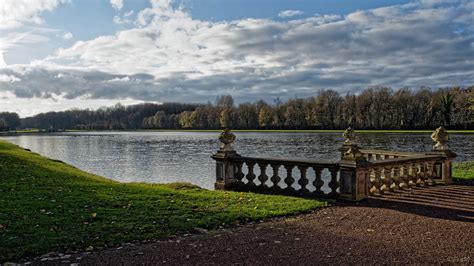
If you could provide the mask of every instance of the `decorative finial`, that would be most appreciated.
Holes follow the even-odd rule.
[[[350,127],[344,131],[343,136],[345,139],[344,145],[345,144],[351,144],[355,143],[355,134],[354,130]]]
[[[356,145],[352,145],[350,149],[343,154],[342,159],[347,160],[356,161],[365,160],[364,156]]]
[[[433,146],[434,151],[435,150],[448,150],[447,141],[448,143],[449,136],[448,132],[444,129],[445,128],[441,126],[435,130],[431,135],[431,139],[437,143]]]
[[[219,141],[223,144],[221,144],[220,149],[222,151],[234,151],[233,146],[232,148],[232,143],[235,141],[236,137],[231,131],[230,129],[226,128],[220,133],[219,137]]]

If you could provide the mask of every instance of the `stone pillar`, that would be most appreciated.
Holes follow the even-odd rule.
[[[343,135],[347,139],[339,150],[341,153],[341,160],[339,161],[340,169],[340,198],[346,200],[355,201],[359,201],[369,196],[369,184],[370,180],[366,168],[369,163],[360,151],[360,149],[353,139],[355,139],[355,135],[352,129],[348,128]]]
[[[215,190],[225,190],[233,186],[236,181],[235,177],[236,171],[236,165],[232,162],[232,158],[240,157],[240,155],[233,149],[232,144],[235,140],[235,134],[231,133],[229,129],[225,129],[219,136],[220,143],[222,143],[219,150],[215,154],[210,157],[216,160],[216,175]]]
[[[433,147],[431,152],[426,154],[435,155],[440,155],[444,157],[441,168],[441,179],[444,184],[452,184],[452,161],[457,155],[449,149],[447,143],[449,139],[449,135],[447,131],[443,127],[439,127],[431,134],[431,139],[437,143]]]

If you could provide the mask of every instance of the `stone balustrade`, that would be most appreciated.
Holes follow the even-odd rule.
[[[425,154],[423,153],[410,152],[394,151],[381,150],[369,149],[360,149],[361,152],[367,160],[371,161],[380,160],[399,158],[418,156]]]
[[[425,155],[421,156],[415,156],[393,159],[380,160],[368,163],[362,171],[365,171],[365,179],[368,183],[367,190],[367,195],[377,196],[382,195],[388,192],[393,192],[397,190],[409,188],[415,186],[435,185],[441,181],[442,173],[442,164],[445,157],[438,155]]]
[[[440,183],[447,184],[451,183],[452,161],[456,155],[446,146],[448,134],[443,128],[439,128],[433,133],[432,137],[437,143],[431,152],[409,152],[361,149],[355,142],[355,133],[350,127],[343,135],[346,139],[340,150],[342,159],[337,162],[328,162],[308,160],[298,160],[274,158],[243,157],[233,150],[232,143],[236,136],[227,129],[219,136],[222,145],[218,152],[212,156],[216,163],[216,178],[215,189],[222,190],[247,191],[310,197],[327,197],[351,200],[361,200],[370,196],[380,196],[393,191],[410,188],[416,186],[426,186]],[[440,131],[441,138],[435,134]]]
[[[216,189],[227,189],[239,191],[251,191],[256,192],[303,196],[332,197],[334,198],[338,196],[339,180],[339,167],[338,163],[306,160],[293,160],[273,158],[260,158],[235,156],[225,159],[221,156],[215,155],[213,157],[217,162],[217,176]],[[330,190],[322,189],[326,185]],[[226,173],[226,167],[231,168]],[[325,177],[322,173],[326,173]]]

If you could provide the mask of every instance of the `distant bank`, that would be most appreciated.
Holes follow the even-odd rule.
[[[111,132],[115,131],[126,132],[134,132],[138,131],[151,132],[155,131],[158,132],[221,132],[221,129],[139,129],[133,130],[129,129],[125,130],[117,130],[119,129],[111,130],[70,130],[52,131],[54,132],[47,131],[43,131],[36,129],[31,129],[27,130],[22,130],[3,132],[0,131],[0,136],[10,135],[27,134],[41,134],[69,132]],[[254,129],[236,129],[232,132],[259,133],[343,133],[345,130],[276,130]],[[432,133],[434,130],[429,129],[427,130],[355,130],[356,133]],[[451,134],[474,134],[474,130],[447,130]]]

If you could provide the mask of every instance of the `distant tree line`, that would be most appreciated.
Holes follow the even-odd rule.
[[[366,89],[357,95],[349,94],[342,96],[334,90],[321,90],[313,97],[302,99],[290,99],[284,103],[277,99],[271,105],[261,100],[253,103],[243,103],[235,106],[232,97],[227,95],[217,97],[215,104],[210,104],[199,106],[194,110],[171,115],[159,110],[154,116],[144,118],[142,128],[167,129],[187,128],[192,129],[216,129],[226,127],[237,129],[343,129],[351,126],[358,129],[429,129],[442,125],[450,128],[467,129],[474,129],[474,86],[467,89],[458,88],[440,89],[435,91],[428,89],[423,89],[414,91],[407,88],[395,91],[383,87]]]
[[[19,116],[17,113],[7,112],[1,112],[0,115],[0,131],[5,131],[14,130],[19,127],[21,126],[21,121]]]
[[[162,104],[147,103],[129,106],[117,105],[96,110],[75,110],[43,113],[32,117],[21,119],[21,128],[102,130],[121,129],[215,129],[226,127],[237,129],[343,129],[349,126],[359,129],[431,129],[441,125],[455,129],[474,129],[474,86],[466,88],[457,87],[434,90],[426,88],[415,90],[406,88],[395,91],[385,87],[369,88],[356,95],[350,93],[342,95],[333,90],[320,90],[314,97],[289,99],[285,103],[276,98],[272,104],[261,100],[251,103],[243,103],[236,105],[230,94],[217,97],[215,103],[199,104],[166,103]],[[7,126],[11,128],[18,127],[18,123],[11,125],[7,122]]]
[[[145,118],[153,116],[158,112],[162,111],[169,115],[177,115],[185,111],[192,111],[201,105],[195,104],[169,103],[159,104],[147,103],[128,106],[124,106],[119,103],[111,107],[103,107],[96,110],[84,110],[74,109],[66,111],[41,113],[32,117],[25,118],[21,120],[21,127],[26,128],[51,129],[70,129],[93,130],[137,129],[141,128]]]

